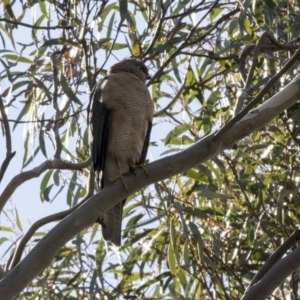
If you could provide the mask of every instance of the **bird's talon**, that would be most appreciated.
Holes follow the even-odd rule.
[[[132,175],[136,176],[136,173],[135,173],[133,168],[131,166],[130,169],[130,174],[134,174]]]
[[[120,173],[115,177],[110,180],[113,184],[117,179],[121,178],[119,179],[121,179],[125,190],[128,192],[128,189],[127,184],[126,184],[123,176],[126,175],[130,174],[130,172],[126,172],[124,173]]]
[[[145,160],[143,163],[136,165],[131,166],[130,168],[133,170],[138,168],[142,168],[143,172],[148,176],[149,179],[149,174],[145,167],[145,166],[149,161],[150,160]]]

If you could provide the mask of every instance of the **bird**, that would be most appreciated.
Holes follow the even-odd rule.
[[[89,134],[90,145],[92,161],[92,167],[99,189],[100,189],[120,178],[123,182],[124,188],[127,189],[123,176],[132,172],[139,166],[144,169],[150,138],[154,108],[154,104],[146,84],[147,79],[151,78],[149,74],[148,69],[142,61],[132,58],[128,58],[112,65],[108,71],[106,76],[95,85],[91,93],[88,110]],[[98,220],[102,227],[102,235],[105,241],[109,241],[117,246],[121,246],[122,213],[126,198],[101,216]]]

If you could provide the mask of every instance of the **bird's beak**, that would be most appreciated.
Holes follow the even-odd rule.
[[[148,72],[146,75],[146,79],[151,79],[152,78],[149,74]]]

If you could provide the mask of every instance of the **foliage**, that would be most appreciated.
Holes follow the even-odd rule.
[[[21,127],[24,131],[23,150],[19,140],[12,138],[5,163],[12,161],[15,149],[22,153],[21,169],[26,171],[51,158],[66,160],[75,165],[87,161],[89,154],[86,120],[87,98],[96,81],[103,76],[111,64],[130,55],[143,59],[149,68],[153,78],[149,81],[149,88],[157,109],[151,141],[153,147],[159,145],[158,151],[164,155],[181,151],[204,136],[217,130],[231,118],[239,94],[248,87],[246,103],[255,97],[263,85],[278,72],[298,47],[300,17],[298,1],[168,1],[37,1],[2,3],[3,13],[0,26],[1,101],[6,111],[11,127],[9,132]],[[177,176],[158,183],[130,197],[124,211],[123,230],[123,246],[119,250],[105,245],[98,231],[98,224],[79,234],[58,253],[49,267],[25,289],[20,299],[119,299],[168,299],[240,299],[248,285],[269,257],[294,231],[299,219],[299,105],[297,104],[262,129],[243,140],[231,150]],[[73,207],[87,195],[89,168],[64,170],[50,167],[39,176],[40,185],[33,188],[40,193],[41,201],[52,201],[57,197],[64,197],[68,206]],[[272,295],[278,299],[292,293],[297,300],[299,279],[297,274],[292,274]],[[299,66],[292,66],[268,92],[265,100],[273,95],[294,78]],[[257,60],[253,59],[257,43],[265,31],[271,34],[260,44]],[[16,248],[11,244],[4,251],[6,261]],[[9,148],[8,130],[3,143]],[[6,173],[2,165],[1,177]],[[3,249],[5,240],[0,240]]]

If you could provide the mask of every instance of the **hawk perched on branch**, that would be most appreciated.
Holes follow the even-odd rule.
[[[88,116],[89,124],[89,129],[92,163],[93,168],[99,188],[103,187],[116,179],[121,178],[126,189],[126,185],[122,176],[129,173],[133,168],[143,164],[146,158],[149,142],[152,124],[152,120],[154,111],[154,104],[151,98],[145,82],[150,78],[147,67],[142,62],[135,59],[127,59],[113,65],[109,70],[107,76],[98,82],[91,93]],[[113,243],[119,247],[121,244],[121,227],[123,207],[126,199],[124,200],[105,213],[100,219],[104,239]]]

